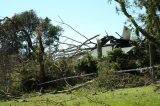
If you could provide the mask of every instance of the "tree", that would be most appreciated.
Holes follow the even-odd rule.
[[[118,8],[116,8],[117,10],[122,12],[128,19],[131,24],[135,30],[137,36],[141,35],[139,34],[141,33],[146,39],[145,41],[148,43],[149,47],[147,49],[149,48],[150,60],[150,66],[151,66],[156,63],[154,62],[157,61],[158,63],[158,59],[157,57],[159,53],[160,37],[160,0],[108,0],[110,1],[114,1],[118,3],[120,7],[120,9]],[[140,12],[138,11],[143,10]]]
[[[12,18],[5,17],[4,19],[0,20],[1,24],[0,25],[0,49],[5,50],[6,50],[6,53],[13,54],[20,53],[26,56],[27,56],[28,59],[32,59],[36,60],[39,64],[39,69],[40,74],[39,76],[42,82],[45,78],[46,77],[45,73],[44,64],[44,60],[45,52],[49,49],[47,48],[51,47],[55,48],[59,45],[55,42],[59,40],[59,36],[61,35],[62,28],[58,26],[55,26],[51,24],[51,20],[47,17],[44,19],[41,18],[37,16],[35,12],[32,10],[28,11],[26,11],[19,14],[15,14]]]
[[[118,3],[121,9],[120,9],[129,20],[135,28],[138,36],[140,32],[141,33],[148,39],[148,40],[152,42],[156,45],[160,45],[160,14],[159,16],[160,10],[160,0],[114,0],[114,1]],[[141,9],[145,10],[142,12],[137,12]],[[134,11],[131,13],[129,13],[129,11]],[[108,0],[111,1],[113,1],[112,0]],[[137,18],[134,17],[137,16]],[[119,10],[118,8],[117,10]]]

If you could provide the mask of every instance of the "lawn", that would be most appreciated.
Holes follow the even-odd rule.
[[[21,98],[23,99],[14,100],[12,101],[0,102],[0,106],[160,106],[160,91],[155,91],[156,87],[154,85],[150,85],[150,86],[141,87],[133,88],[119,89],[119,90],[104,92],[96,92],[92,89],[81,89],[77,91],[71,93],[55,94],[46,94],[33,97],[29,97],[25,95]]]

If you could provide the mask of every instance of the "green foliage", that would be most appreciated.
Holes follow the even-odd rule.
[[[124,52],[120,49],[122,48],[116,48],[112,51],[108,52],[107,61],[110,62],[111,66],[113,70],[120,70],[127,69],[136,68],[137,67],[136,62],[136,60],[133,60],[129,59],[129,55],[122,53]]]
[[[59,26],[54,26],[51,24],[51,20],[47,17],[44,19],[40,19],[40,25],[42,28],[43,34],[46,36],[43,36],[43,38],[45,46],[56,46],[54,47],[58,46],[56,42],[59,41],[59,37],[61,34],[62,28]]]
[[[140,73],[132,72],[117,73],[117,71],[125,69],[132,69],[137,68],[137,66],[136,61],[128,58],[128,55],[123,53],[121,49],[117,48],[112,51],[108,53],[108,57],[104,59],[101,61],[99,61],[97,66],[98,70],[98,76],[97,83],[100,88],[111,89],[119,88],[123,87],[127,87],[131,85],[134,86],[140,86],[145,85],[151,83],[151,74],[149,72],[143,73],[145,74]]]
[[[72,76],[75,74],[74,68],[74,64],[72,58],[60,57],[62,58],[60,58],[55,61],[47,59],[47,61],[45,63],[45,67],[47,74],[47,76],[49,76],[55,79],[55,78],[59,78],[63,77]]]
[[[100,61],[102,62],[98,62],[97,69],[98,67],[98,76],[97,83],[100,88],[104,88],[108,90],[108,89],[112,89],[116,87],[114,86],[118,83],[114,82],[111,82],[111,81],[114,76],[114,70],[111,69],[111,66],[108,61]]]
[[[75,70],[76,70],[80,73],[93,73],[97,72],[97,66],[96,68],[97,62],[97,60],[92,57],[91,54],[88,53],[81,58],[81,59],[76,62],[75,66]]]
[[[116,62],[118,58],[126,58],[126,56],[121,49],[122,48],[116,48],[112,51],[108,52],[108,57],[109,61],[111,61]]]
[[[33,98],[33,94],[31,94],[27,96],[24,95],[23,98],[9,101],[2,101],[0,102],[0,106],[7,106],[11,105],[18,106],[109,106],[107,105],[116,106],[147,106],[145,105],[152,106],[159,106],[160,102],[160,97],[159,92],[155,92],[154,90],[156,89],[155,86],[146,86],[144,87],[139,87],[133,88],[121,89],[113,91],[103,92],[91,92],[91,90],[82,90],[76,91],[72,93],[66,94],[57,94],[55,95],[51,94],[47,94],[40,96],[34,96]]]
[[[77,74],[74,68],[75,60],[73,58],[65,57],[61,57],[56,60],[53,60],[48,57],[46,57],[45,65],[46,77],[46,81],[54,80],[55,79],[59,79],[63,77],[68,77],[72,76],[77,75]],[[63,80],[56,82],[51,83],[47,85],[48,87],[48,85],[54,89],[62,90],[65,87],[69,85],[74,85],[79,82],[78,81],[77,79],[66,79],[68,80]]]
[[[126,73],[125,72],[123,73],[117,73],[114,69],[113,65],[111,65],[108,61],[104,60],[100,62],[99,61],[97,68],[98,66],[98,77],[96,81],[97,81],[97,84],[99,88],[107,90],[112,90],[117,88],[132,87],[147,85],[151,83],[151,74],[149,72],[143,73],[145,74],[135,73],[137,72],[129,73],[130,72]]]
[[[23,86],[27,83],[31,83],[31,85],[27,85],[27,86],[31,86],[36,83],[40,81],[45,81],[45,65],[44,63],[46,62],[45,57],[46,52],[48,52],[49,48],[55,48],[56,50],[58,46],[57,40],[58,41],[59,40],[59,36],[61,35],[62,28],[58,26],[53,26],[55,25],[51,24],[51,20],[47,17],[43,19],[37,16],[36,12],[32,10],[31,10],[16,14],[13,17],[9,18],[7,17],[1,20],[0,21],[0,44],[0,52],[2,51],[7,55],[13,55],[17,54],[23,58],[19,64],[18,62],[19,67],[17,68],[20,68],[15,70],[19,70],[19,71],[20,76],[17,76],[19,81],[22,82],[19,84]],[[12,73],[12,70],[11,68],[10,71],[8,74]],[[51,50],[55,50],[53,49],[49,49],[51,53]],[[19,73],[17,72],[13,72],[14,73]],[[16,68],[14,66],[12,68]]]

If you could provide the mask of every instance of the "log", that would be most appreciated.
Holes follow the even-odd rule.
[[[42,85],[51,83],[56,82],[62,80],[70,79],[84,77],[97,75],[97,73],[89,73],[91,74],[87,74],[75,76],[66,77],[53,80],[45,82],[38,84],[38,86],[41,86]]]
[[[74,90],[76,90],[87,85],[92,83],[93,82],[95,81],[93,80],[89,81],[88,81],[80,85],[78,85],[66,90],[58,91],[50,92],[51,94],[54,93],[52,94],[63,93],[70,92]]]

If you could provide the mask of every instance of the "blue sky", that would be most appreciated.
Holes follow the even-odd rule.
[[[53,24],[56,25],[61,25],[55,21],[59,21],[61,20],[57,17],[60,16],[64,21],[64,22],[70,25],[77,30],[88,37],[89,38],[97,34],[101,34],[101,36],[105,36],[105,30],[109,35],[113,35],[116,36],[115,32],[117,32],[120,34],[122,34],[123,27],[126,20],[125,16],[122,14],[117,15],[115,8],[116,5],[114,1],[112,4],[108,4],[107,0],[0,0],[1,8],[0,6],[1,11],[0,16],[3,17],[7,16],[12,17],[15,13],[19,13],[28,10],[32,9],[35,10],[38,16],[43,18],[47,16],[51,19]],[[64,30],[63,35],[71,37],[75,39],[83,42],[85,39],[77,34],[69,28],[63,25]]]

